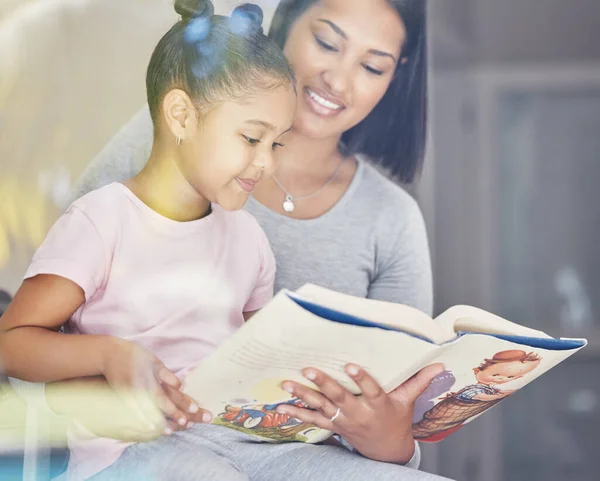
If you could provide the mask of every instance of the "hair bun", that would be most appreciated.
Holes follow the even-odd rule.
[[[186,21],[195,18],[201,18],[199,17],[209,18],[214,15],[214,6],[211,0],[176,0],[174,6],[175,11],[181,16],[183,21]]]
[[[232,29],[238,33],[254,34],[263,32],[262,25],[264,16],[261,7],[255,4],[245,3],[235,8],[231,15],[232,25]]]

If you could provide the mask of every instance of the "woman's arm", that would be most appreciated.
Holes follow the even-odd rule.
[[[91,191],[114,182],[120,182],[135,176],[144,166],[151,151],[153,140],[153,126],[148,106],[143,107],[108,143],[90,163],[76,182],[73,188],[72,195],[74,200]]]
[[[410,305],[431,316],[433,312],[433,287],[431,263],[428,239],[424,219],[417,203],[405,193],[407,198],[391,212],[386,215],[382,215],[376,228],[381,249],[383,254],[375,267],[376,275],[369,287],[368,296],[369,298]]]

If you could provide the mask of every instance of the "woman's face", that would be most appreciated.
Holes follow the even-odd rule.
[[[383,97],[392,79],[406,35],[405,26],[395,9],[385,0],[323,0],[317,2],[298,18],[290,30],[284,49],[285,54],[295,70],[297,79],[298,105],[293,126],[296,131],[313,138],[337,137],[363,120]]]

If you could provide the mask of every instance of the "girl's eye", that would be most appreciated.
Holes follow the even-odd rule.
[[[336,47],[325,42],[321,39],[319,37],[315,36],[315,39],[318,45],[322,48],[328,51],[332,51],[336,53],[337,49]]]
[[[274,144],[273,142],[273,150],[274,150],[278,147],[284,147],[284,144],[279,143],[275,142]]]
[[[245,135],[242,135],[247,142],[252,145],[260,143],[260,140],[258,139],[252,138]]]
[[[383,75],[383,71],[379,70],[376,69],[368,65],[363,65],[366,71],[367,70],[370,73],[379,76]]]

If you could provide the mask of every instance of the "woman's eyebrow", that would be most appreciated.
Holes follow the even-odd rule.
[[[389,57],[394,60],[395,63],[396,61],[396,60],[395,56],[390,53],[375,49],[370,49],[368,52],[375,55],[380,56]]]
[[[324,23],[328,25],[339,35],[343,38],[346,39],[348,38],[345,32],[337,25],[331,21],[326,19],[318,19],[318,21]]]
[[[325,19],[318,19],[318,21],[326,24],[332,28],[336,33],[344,39],[347,40],[348,38],[347,34],[337,25],[333,22],[329,20]],[[385,57],[389,57],[396,62],[395,56],[388,52],[383,51],[376,49],[370,49],[368,52],[375,55]]]

